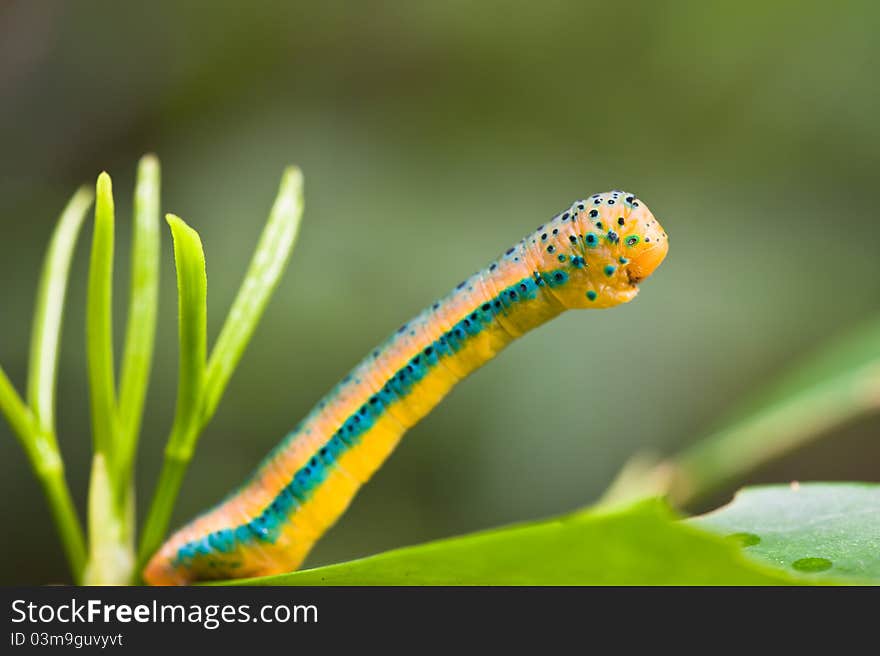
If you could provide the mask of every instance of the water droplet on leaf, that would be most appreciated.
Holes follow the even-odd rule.
[[[806,558],[802,558],[793,562],[792,567],[797,570],[805,572],[818,572],[827,570],[832,567],[832,562],[827,559],[819,557],[810,557]]]
[[[754,534],[745,532],[741,532],[739,533],[734,533],[727,536],[728,539],[743,547],[753,546],[759,544],[761,541],[760,537]]]

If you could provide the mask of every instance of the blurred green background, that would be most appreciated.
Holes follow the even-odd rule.
[[[57,216],[75,187],[107,169],[114,178],[118,225],[116,308],[122,331],[133,176],[139,155],[156,151],[163,165],[163,209],[180,214],[202,234],[208,261],[210,335],[216,335],[252,253],[286,163],[302,165],[306,176],[306,220],[290,267],[199,448],[175,512],[175,525],[187,520],[238,484],[269,449],[363,354],[414,313],[574,199],[617,186],[637,192],[671,235],[671,255],[634,303],[610,312],[570,313],[520,342],[468,380],[411,434],[307,561],[315,565],[508,522],[556,514],[594,501],[629,456],[641,448],[668,454],[693,441],[736,401],[819,344],[880,309],[875,191],[880,155],[877,8],[867,1],[816,11],[799,2],[548,2],[534,3],[152,2],[146,7],[105,2],[6,2],[0,10],[0,361],[21,390],[24,386],[30,320],[40,261]],[[5,423],[0,422],[0,515],[5,530],[0,584],[67,581],[65,565],[37,483]],[[59,380],[60,439],[77,502],[84,508],[90,445],[83,330],[88,227],[80,242],[70,293]],[[176,298],[170,237],[164,233],[159,338],[139,464],[139,510],[146,510],[172,415],[176,382]],[[880,479],[877,422],[864,421],[757,472],[750,480]]]

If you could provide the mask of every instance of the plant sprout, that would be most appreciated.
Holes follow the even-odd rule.
[[[154,348],[158,299],[160,238],[160,169],[158,159],[148,154],[139,163],[135,193],[129,305],[118,387],[115,378],[112,319],[115,216],[111,177],[106,173],[99,174],[94,195],[85,187],[77,191],[62,214],[50,242],[39,285],[32,334],[26,403],[0,367],[0,408],[23,447],[43,487],[75,581],[87,584],[129,584],[137,581],[138,564],[150,556],[164,539],[175,500],[201,433],[212,418],[225,389],[285,269],[297,237],[303,209],[302,174],[296,167],[286,169],[273,207],[248,270],[211,355],[207,356],[207,283],[205,257],[198,233],[177,216],[166,215],[173,239],[178,288],[180,359],[177,410],[165,450],[165,461],[141,535],[139,557],[135,549],[134,467]],[[89,488],[87,537],[72,501],[58,445],[54,414],[59,342],[70,265],[79,233],[94,198],[95,207],[86,310],[88,379],[90,395],[93,456]]]
[[[22,446],[43,489],[75,583],[128,584],[139,582],[139,570],[165,539],[174,504],[202,431],[213,417],[226,388],[287,265],[297,237],[303,209],[303,180],[299,168],[288,167],[250,264],[213,349],[207,348],[207,264],[199,234],[177,215],[165,215],[172,238],[177,279],[179,364],[176,408],[148,515],[137,531],[134,471],[156,334],[161,239],[160,170],[158,159],[148,154],[139,163],[136,180],[127,320],[117,384],[112,323],[115,217],[111,177],[100,173],[94,193],[84,186],[73,195],[57,222],[43,264],[34,311],[26,392],[24,400],[0,366],[0,409]],[[876,321],[831,346],[785,378],[736,419],[677,455],[664,459],[635,456],[595,507],[566,517],[396,551],[353,562],[247,582],[268,584],[459,583],[720,582],[745,583],[813,581],[797,563],[829,562],[826,581],[880,580],[880,563],[866,554],[875,553],[876,515],[860,511],[848,517],[846,509],[876,507],[877,486],[805,486],[808,496],[783,487],[753,491],[727,509],[684,524],[657,496],[684,504],[849,420],[880,410],[880,322]],[[58,444],[55,405],[59,344],[70,266],[80,231],[93,200],[95,208],[87,291],[86,348],[93,450],[85,531],[73,504]],[[752,532],[742,546],[778,559],[804,555],[785,571],[743,561],[737,547],[695,528],[720,528],[781,526],[787,515],[791,538],[763,543]],[[823,547],[812,527],[823,516],[838,518],[833,530],[843,536],[836,563],[798,550]],[[681,547],[676,571],[660,546],[661,563],[643,548],[653,542],[669,551]],[[847,544],[861,544],[864,552],[853,552]],[[696,553],[705,566],[693,568]],[[808,514],[802,504],[807,497],[812,505]]]

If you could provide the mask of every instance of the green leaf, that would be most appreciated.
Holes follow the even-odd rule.
[[[614,503],[646,495],[667,495],[678,505],[685,505],[730,482],[741,478],[758,467],[834,430],[845,423],[880,410],[880,317],[841,335],[738,406],[719,423],[717,428],[675,456],[662,460],[651,454],[639,454],[626,465],[603,497],[603,503]]]
[[[659,585],[726,585],[880,583],[880,485],[844,483],[747,488],[729,505],[707,515],[681,522],[663,501],[651,498],[626,506],[596,508],[556,519],[511,527],[404,548],[350,562],[274,576],[223,582],[234,585]]]
[[[23,401],[1,366],[0,369],[0,410],[6,418],[14,433],[31,456],[32,460],[39,455],[33,451],[33,435],[35,431],[33,415]]]
[[[799,394],[821,383],[847,376],[852,372],[880,365],[880,317],[876,317],[827,339],[818,350],[807,357],[751,398],[739,403],[727,417],[722,419],[728,424],[742,417]],[[880,372],[875,372],[875,380],[880,378]]]
[[[172,233],[177,279],[179,315],[179,370],[177,403],[173,426],[166,445],[164,462],[141,537],[138,554],[138,571],[164,538],[176,498],[201,429],[202,403],[207,351],[207,281],[205,257],[199,234],[177,216],[168,213],[166,218]]]
[[[284,173],[278,194],[245,277],[219,336],[209,362],[205,365],[205,339],[206,282],[204,257],[198,234],[176,217],[169,215],[168,220],[172,230],[177,265],[180,306],[180,341],[181,363],[177,413],[165,453],[165,459],[142,534],[138,553],[139,567],[143,566],[164,538],[174,504],[201,430],[211,419],[228,382],[244,351],[285,269],[295,242],[303,210],[302,174],[297,167],[289,167]]]
[[[744,556],[738,546],[720,537],[681,522],[663,501],[652,499],[612,511],[592,510],[541,522],[510,527],[396,550],[355,561],[276,576],[223,582],[238,585],[662,585],[769,585],[794,583],[796,579],[784,572],[778,572]]]
[[[205,424],[212,417],[221,398],[229,379],[237,365],[287,265],[296,240],[303,211],[303,180],[301,171],[296,167],[289,167],[284,173],[278,194],[245,277],[212,352],[205,381],[204,414]]]
[[[160,172],[158,159],[149,154],[140,160],[134,203],[134,220],[130,292],[126,338],[122,361],[118,414],[120,422],[121,443],[120,468],[122,485],[127,485],[136,450],[151,367],[155,334],[159,283],[160,215]]]
[[[693,519],[688,523],[730,536],[741,544],[745,553],[759,561],[770,564],[801,578],[819,581],[829,579],[880,584],[880,485],[848,483],[813,483],[754,487],[739,492],[730,504],[709,514]]]
[[[48,433],[55,433],[55,394],[59,348],[59,341],[70,267],[73,254],[87,211],[94,197],[92,191],[86,187],[81,187],[73,196],[62,213],[53,234],[45,258],[39,284],[31,336],[29,371],[27,398],[39,429]]]
[[[113,355],[112,306],[112,291],[114,236],[114,209],[111,180],[107,172],[102,172],[98,178],[96,192],[95,222],[89,273],[87,300],[87,353],[95,452],[104,454],[111,461],[116,415]]]
[[[683,452],[669,463],[676,471],[672,485],[673,497],[681,502],[689,501],[747,473],[759,466],[812,440],[857,417],[880,411],[880,320],[865,325],[841,337],[794,369],[742,407],[722,427]]]
[[[28,407],[23,402],[0,367],[0,407],[20,441],[43,488],[74,578],[78,581],[86,559],[85,542],[82,529],[64,474],[64,468],[55,433],[55,395],[59,342],[70,264],[77,239],[93,196],[88,188],[81,188],[74,194],[62,214],[54,231],[45,257],[37,295],[31,338],[28,389]]]
[[[206,314],[207,310],[207,281],[204,251],[198,233],[177,216],[170,214],[165,217],[172,232],[177,278],[179,314],[179,374],[177,404],[174,424],[167,450],[181,453],[189,460],[199,426],[202,392],[205,374],[207,346]]]
[[[21,399],[0,366],[0,410],[5,415],[28,457],[32,467],[42,486],[74,578],[78,581],[86,559],[85,541],[81,525],[64,474],[64,465],[54,432],[50,430],[45,431],[38,428],[34,416]]]

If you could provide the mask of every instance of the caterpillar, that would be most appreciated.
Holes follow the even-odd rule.
[[[405,432],[435,407],[453,386],[520,336],[569,309],[608,308],[632,300],[638,292],[638,284],[657,268],[668,252],[668,236],[647,207],[631,193],[614,191],[579,200],[507,251],[501,257],[456,286],[453,291],[401,327],[351,371],[268,455],[240,490],[172,535],[150,560],[143,573],[145,582],[156,585],[186,584],[198,581],[258,576],[295,570],[325,531],[342,515],[359,489],[389,456]]]

